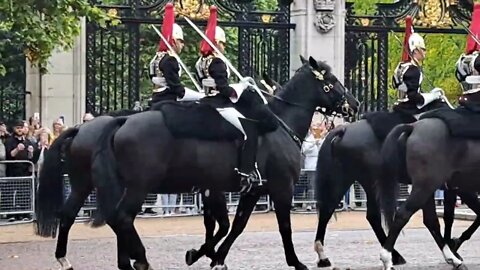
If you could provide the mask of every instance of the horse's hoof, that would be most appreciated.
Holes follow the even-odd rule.
[[[453,269],[458,270],[468,270],[467,266],[464,264],[462,264],[458,266],[453,268]]]
[[[213,266],[211,270],[228,270],[228,269],[227,265],[217,265]]]
[[[299,262],[299,263],[296,267],[295,265],[295,270],[309,270],[308,267],[303,264]]]
[[[61,257],[63,258],[57,258],[57,260],[61,266],[60,270],[73,270],[73,267],[69,261],[66,257]]]
[[[406,261],[395,249],[392,253],[392,261],[394,265],[402,265],[406,264]]]
[[[133,265],[134,269],[137,270],[153,270],[153,269],[147,262],[147,264],[136,262]]]
[[[186,251],[185,260],[187,265],[190,266],[196,262],[195,258],[198,253],[198,251],[194,249],[193,249]]]
[[[464,261],[462,257],[456,252],[458,251],[453,251],[453,254],[459,259],[463,262]]]
[[[331,265],[331,263],[327,257],[326,259],[322,259],[318,261],[317,265],[319,268],[330,267]]]

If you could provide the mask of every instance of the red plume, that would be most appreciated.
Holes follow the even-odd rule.
[[[406,20],[405,35],[403,44],[403,48],[402,59],[401,57],[402,62],[407,62],[411,60],[410,56],[409,52],[410,52],[409,48],[408,41],[411,35],[414,31],[413,30],[412,21],[412,17],[407,15]]]
[[[216,44],[215,41],[215,34],[217,23],[217,10],[216,6],[212,5],[210,8],[210,14],[205,34],[208,39],[214,44]],[[206,56],[210,54],[214,51],[212,47],[204,40],[202,40],[200,46],[200,51],[203,56]]]
[[[480,46],[474,39],[471,35],[472,34],[476,36],[477,40],[480,39],[480,3],[475,3],[474,5],[474,9],[472,14],[472,18],[470,26],[470,30],[471,34],[469,33],[467,36],[467,40],[465,52],[466,54],[470,54],[476,51],[480,50]]]
[[[175,6],[171,3],[167,3],[165,7],[165,12],[163,20],[162,29],[162,34],[168,42],[172,45],[173,45],[173,37],[172,39],[173,31],[173,26],[175,22],[174,7]],[[168,48],[164,41],[160,39],[159,47],[158,51],[160,51],[164,52],[168,50]]]

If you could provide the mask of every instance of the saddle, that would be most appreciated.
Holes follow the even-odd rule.
[[[365,119],[370,125],[376,137],[382,142],[390,132],[396,125],[410,123],[417,121],[414,116],[410,114],[395,111],[391,112],[378,111],[376,112],[372,112],[364,114],[361,119]]]
[[[197,102],[187,102],[165,101],[152,106],[151,110],[162,111],[166,125],[174,137],[179,138],[195,138],[203,140],[212,140],[217,141],[221,140],[230,141],[238,140],[243,138],[242,132],[224,119],[214,107],[210,105]]]
[[[162,111],[166,125],[175,138],[193,138],[212,141],[231,141],[244,139],[244,134],[230,122],[225,119],[223,115],[228,114],[241,116],[245,115],[246,119],[241,119],[242,121],[250,121],[256,124],[260,136],[273,131],[279,126],[277,120],[264,114],[264,110],[254,106],[247,109],[242,108],[243,103],[242,100],[232,106],[232,104],[225,101],[225,99],[213,96],[204,98],[200,101],[188,102],[165,101],[153,105],[151,110]],[[248,118],[249,115],[255,115],[254,119],[259,119],[259,122]],[[244,93],[242,97],[250,94]]]
[[[454,109],[441,108],[427,112],[421,115],[420,119],[437,118],[442,120],[447,126],[452,137],[457,137],[473,139],[480,139],[480,113],[472,111],[462,106]]]

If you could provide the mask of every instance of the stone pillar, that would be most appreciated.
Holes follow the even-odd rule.
[[[307,58],[311,56],[318,60],[326,61],[331,66],[334,73],[340,81],[344,80],[345,16],[346,12],[345,7],[345,0],[296,0],[292,3],[291,10],[291,23],[296,23],[296,29],[292,31],[291,40],[291,74],[300,67],[301,63],[299,59],[299,53]]]
[[[52,128],[53,121],[59,117],[64,116],[66,126],[72,126],[81,122],[81,118],[85,111],[86,83],[86,30],[85,19],[81,19],[82,28],[80,36],[76,40],[72,50],[66,51],[59,50],[55,51],[49,60],[48,73],[40,75],[37,68],[33,68],[27,62],[27,90],[32,94],[26,97],[26,106],[27,118],[31,116],[36,112],[40,113],[41,122],[44,127]]]

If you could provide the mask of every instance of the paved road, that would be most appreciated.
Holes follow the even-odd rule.
[[[327,253],[336,266],[342,269],[349,267],[356,270],[372,270],[381,269],[379,258],[380,246],[376,243],[374,234],[369,230],[359,230],[357,231],[330,231],[327,240]],[[241,270],[252,269],[290,269],[286,265],[280,238],[278,232],[248,232],[241,236],[233,247],[227,261],[229,268]],[[187,249],[200,245],[203,237],[199,236],[177,235],[178,236],[145,237],[144,242],[147,248],[147,256],[155,269],[191,269],[197,270],[209,269],[207,260],[201,260],[191,267],[187,267],[184,263],[184,253]],[[0,244],[0,269],[30,270],[59,269],[53,258],[55,241],[35,241],[37,242]],[[408,229],[398,242],[398,249],[408,261],[407,265],[396,269],[425,270],[429,269],[446,270],[451,268],[443,262],[443,258],[426,229]],[[85,240],[72,240],[69,250],[70,259],[75,269],[116,269],[115,240],[111,238]],[[312,269],[314,269],[316,257],[312,249],[313,232],[295,232],[294,240],[299,258]],[[460,250],[469,269],[480,269],[480,255],[477,250],[480,243],[480,237],[474,237]],[[456,228],[454,235],[458,235],[464,228]]]

